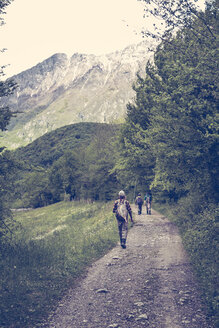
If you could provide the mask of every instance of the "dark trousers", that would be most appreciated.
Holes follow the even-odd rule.
[[[138,214],[139,216],[142,212],[142,204],[138,204]]]
[[[125,221],[121,221],[117,220],[118,224],[118,226],[120,241],[121,243],[126,241],[128,232],[128,223],[124,220]]]

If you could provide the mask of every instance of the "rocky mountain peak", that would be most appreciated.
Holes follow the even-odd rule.
[[[136,78],[136,73],[141,71],[142,75],[147,61],[151,55],[148,49],[149,44],[144,41],[139,44],[130,45],[121,51],[117,51],[109,54],[97,56],[90,54],[85,54],[75,53],[69,58],[65,53],[57,53],[31,68],[13,77],[19,86],[15,94],[9,98],[8,105],[15,110],[22,111],[11,123],[8,131],[0,141],[12,148],[28,143],[47,132],[62,126],[82,121],[105,122],[121,121],[124,117],[126,113],[126,105],[134,96],[132,85]]]

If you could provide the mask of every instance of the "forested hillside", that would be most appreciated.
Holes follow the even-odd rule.
[[[81,199],[98,200],[110,200],[114,194],[117,182],[115,173],[110,174],[110,170],[115,166],[115,143],[119,133],[120,127],[118,124],[114,125],[97,123],[78,123],[58,129],[39,138],[30,144],[13,152],[13,157],[21,169],[14,175],[16,201],[13,205],[25,207],[39,207],[48,205],[59,201],[65,198],[77,200]]]
[[[46,134],[24,147],[19,148],[14,151],[15,157],[21,161],[25,161],[28,165],[33,166],[41,166],[46,167],[52,165],[54,161],[58,159],[62,156],[65,151],[70,151],[74,150],[79,152],[86,148],[90,144],[94,141],[95,137],[101,138],[104,130],[107,134],[111,132],[112,137],[119,129],[119,125],[112,125],[97,123],[79,123],[63,127],[51,132]]]

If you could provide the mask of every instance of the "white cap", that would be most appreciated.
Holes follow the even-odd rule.
[[[125,193],[122,189],[119,193],[119,196],[123,196],[124,198],[125,194]]]

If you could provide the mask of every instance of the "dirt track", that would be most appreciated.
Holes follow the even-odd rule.
[[[76,288],[70,290],[68,295],[63,299],[49,323],[49,328],[139,328],[143,327],[158,328],[208,328],[213,327],[206,322],[205,315],[201,303],[196,282],[192,273],[188,259],[185,253],[176,227],[157,212],[152,211],[152,215],[135,215],[136,225],[129,231],[126,250],[118,245],[102,258],[93,264],[87,275]]]

